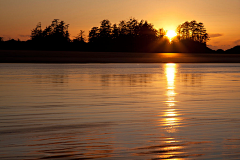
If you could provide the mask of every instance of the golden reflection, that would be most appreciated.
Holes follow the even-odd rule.
[[[174,91],[174,83],[176,68],[176,64],[172,63],[169,63],[165,64],[165,72],[167,79],[167,89],[173,89],[173,93]]]
[[[164,123],[166,127],[167,132],[171,133],[176,132],[176,127],[179,120],[177,117],[178,115],[174,107],[175,105],[175,94],[176,96],[175,89],[175,85],[174,85],[176,70],[176,64],[172,63],[169,63],[165,64],[165,73],[167,80],[167,90],[166,94],[167,96],[167,100],[165,101],[168,107],[165,111],[163,116],[167,118],[164,118]]]

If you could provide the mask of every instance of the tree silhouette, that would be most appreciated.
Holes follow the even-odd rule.
[[[166,35],[166,31],[162,28],[160,28],[158,32],[158,35],[160,39],[164,37]]]
[[[119,36],[120,32],[119,31],[119,26],[118,28],[117,24],[113,24],[112,28],[112,32],[111,36],[113,40],[115,39]]]
[[[40,22],[35,26],[37,27],[33,29],[31,33],[31,37],[33,41],[41,41],[43,37],[43,32],[41,28],[41,22]]]
[[[89,32],[89,42],[92,43],[96,43],[98,40],[99,36],[100,32],[99,34],[99,28],[97,27],[92,27],[92,28]]]
[[[69,25],[67,23],[66,25],[64,21],[59,21],[59,19],[54,19],[50,25],[48,26],[43,30],[42,30],[40,21],[37,25],[32,31],[31,33],[31,37],[33,44],[35,47],[49,49],[63,49],[64,45],[62,45],[62,44],[70,42],[69,34],[68,29]]]
[[[82,30],[80,30],[80,32],[75,38],[75,40],[74,38],[71,44],[69,44],[69,45],[72,51],[73,50],[84,50],[84,52],[87,48],[86,47],[87,42],[86,44],[85,40],[84,31]]]
[[[201,43],[206,43],[209,39],[209,35],[207,33],[205,28],[204,27],[203,23],[200,22],[198,23],[194,20],[190,22],[187,21],[177,27],[177,32],[178,36],[177,36],[179,40],[190,40],[197,41]]]
[[[73,38],[73,42],[85,42],[84,33],[86,31],[80,30],[80,32],[75,38],[74,40]]]
[[[111,37],[111,30],[112,32],[111,28],[111,24],[109,20],[105,20],[101,21],[101,24],[99,29],[100,33],[101,34],[99,34],[101,39],[105,40],[109,40]]]
[[[65,23],[66,22],[62,21],[60,23],[58,19],[54,19],[52,22],[52,24],[48,26],[43,30],[41,28],[41,23],[39,22],[36,27],[36,28],[32,30],[31,36],[32,40],[36,40],[44,38],[44,40],[49,39],[57,41],[69,41],[69,37],[68,28],[69,25],[65,25]]]
[[[119,24],[115,24],[111,25],[110,21],[106,19],[102,21],[101,20],[100,27],[93,27],[89,32],[89,42],[91,45],[95,50],[109,51],[149,51],[150,47],[150,45],[154,43],[158,40],[163,37],[163,32],[159,33],[156,29],[154,29],[153,25],[143,20],[139,21],[133,18],[129,19],[131,20],[125,21],[120,21]]]
[[[85,38],[83,29],[79,33],[73,40],[70,40],[70,35],[68,31],[69,27],[69,24],[65,24],[65,22],[55,18],[45,29],[42,29],[42,24],[39,22],[33,30],[31,30],[31,39],[25,43],[14,40],[3,42],[0,36],[1,48],[11,48],[11,46],[17,46],[16,49],[21,48],[33,49],[46,50],[72,50],[95,51],[106,51],[129,52],[212,52],[206,45],[209,38],[203,23],[199,22],[199,23],[194,20],[190,22],[187,21],[177,27],[177,37],[170,43],[166,36],[166,32],[163,28],[156,30],[152,24],[145,20],[138,20],[134,18],[130,18],[129,20],[123,20],[118,23],[112,25],[110,21],[107,19],[102,20],[99,27],[92,27],[88,34],[88,39]]]
[[[199,22],[199,23],[194,20],[190,22],[187,21],[177,27],[177,37],[178,41],[173,41],[172,48],[173,52],[191,52],[189,53],[196,52],[203,53],[208,52],[212,52],[212,50],[207,47],[206,44],[209,39],[209,36],[203,24],[204,23]]]

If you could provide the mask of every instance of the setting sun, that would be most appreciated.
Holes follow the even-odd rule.
[[[170,40],[171,41],[173,37],[174,37],[178,34],[174,31],[172,30],[167,31],[167,34],[166,35]]]

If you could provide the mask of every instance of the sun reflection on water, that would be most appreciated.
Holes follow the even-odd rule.
[[[165,118],[164,119],[164,123],[166,126],[166,128],[167,132],[171,133],[176,132],[176,127],[179,120],[177,117],[178,115],[175,108],[174,107],[176,102],[175,99],[176,94],[175,91],[175,85],[174,85],[176,70],[176,64],[172,63],[169,63],[165,64],[165,73],[167,80],[167,90],[166,94],[167,96],[167,100],[165,101],[168,107],[164,112],[164,117],[167,117]]]

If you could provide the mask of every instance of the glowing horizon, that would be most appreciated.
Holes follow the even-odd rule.
[[[240,25],[240,10],[239,12],[240,0],[234,0],[230,1],[224,0],[220,1],[218,0],[206,1],[208,0],[198,1],[192,1],[186,0],[180,1],[176,0],[168,1],[155,1],[147,2],[143,0],[137,0],[129,1],[125,0],[119,1],[110,1],[104,0],[100,1],[92,0],[84,1],[80,0],[78,1],[72,0],[52,1],[20,0],[0,1],[0,18],[2,22],[0,26],[0,36],[7,40],[12,38],[15,39],[26,40],[30,38],[31,30],[36,26],[38,22],[41,22],[43,29],[50,24],[53,19],[58,19],[62,20],[68,24],[70,24],[69,28],[70,38],[76,37],[80,30],[85,30],[85,37],[87,37],[89,31],[92,27],[99,26],[101,21],[104,19],[108,19],[112,24],[117,23],[122,20],[127,20],[132,17],[133,18],[146,20],[154,25],[154,28],[158,29],[162,28],[166,30],[175,30],[177,26],[187,21],[195,20],[198,22],[203,22],[206,29],[210,36],[210,41],[208,42],[208,46],[213,49],[228,49],[240,44],[240,31],[238,26]]]

